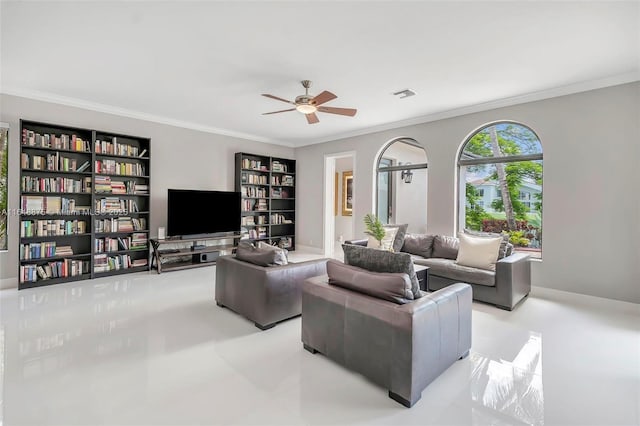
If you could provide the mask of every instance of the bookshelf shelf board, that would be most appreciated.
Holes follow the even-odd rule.
[[[141,230],[135,231],[137,230],[134,230],[130,231],[125,231],[105,232],[97,232],[95,233],[96,237],[101,237],[113,235],[126,235],[134,233],[147,233],[150,231],[146,230]]]
[[[76,259],[86,257],[90,257],[92,253],[83,253],[81,254],[67,255],[48,257],[44,257],[36,259],[20,259],[20,264],[30,264],[44,262],[60,260],[67,259]]]
[[[82,151],[66,149],[59,149],[47,147],[30,145],[20,144],[23,149],[35,150],[46,151],[59,152],[72,153],[89,155],[93,154],[89,151]]]
[[[287,198],[279,197],[270,197],[271,200],[295,200],[295,197],[285,197]]]
[[[100,157],[117,158],[133,160],[149,160],[150,158],[151,157],[145,156],[141,157],[135,156],[119,155],[115,154],[95,153],[96,156]]]
[[[96,197],[97,196],[118,197],[144,197],[148,197],[151,195],[149,194],[132,194],[128,193],[124,194],[119,193],[101,192],[95,192]]]
[[[86,237],[93,235],[90,233],[80,233],[76,234],[72,234],[56,235],[44,236],[24,237],[20,237],[20,241],[23,242],[42,241],[46,241],[63,238]]]
[[[36,218],[56,218],[60,219],[65,218],[76,218],[78,219],[83,218],[87,220],[91,218],[91,214],[88,212],[83,212],[77,211],[79,212],[50,213],[23,213],[20,215],[21,219]]]
[[[92,274],[82,274],[73,276],[57,278],[39,279],[35,282],[23,282],[19,283],[19,288],[22,289],[32,288],[60,283],[65,283],[83,280],[90,279]]]
[[[138,252],[144,252],[149,248],[146,246],[139,249],[131,249],[112,251],[96,252],[92,255],[100,255],[105,254],[109,255],[126,254]]]
[[[269,173],[269,170],[265,169],[257,169],[247,168],[243,168],[242,171],[251,172]]]
[[[138,266],[127,268],[117,269],[105,271],[94,271],[95,276],[102,276],[117,275],[137,272],[141,272],[148,271],[150,266],[145,265],[143,266]],[[101,254],[107,254],[106,252]]]
[[[76,171],[70,171],[48,170],[35,169],[27,168],[21,168],[22,172],[27,173],[36,173],[59,174],[73,174],[78,175],[91,176],[93,172],[89,171],[90,172],[84,171],[80,172]]]
[[[295,175],[295,172],[289,172],[275,171],[271,171],[272,174],[287,175]]]
[[[273,187],[285,187],[292,188],[296,186],[294,185],[270,185]]]
[[[95,173],[95,176],[103,176],[116,177],[135,178],[140,178],[149,179],[150,177],[151,176],[145,175],[137,175],[117,174],[113,174],[99,173]]]
[[[20,195],[43,195],[47,196],[48,195],[87,195],[89,196],[93,194],[90,192],[50,192],[46,191],[36,192],[27,192],[23,191]]]
[[[138,212],[96,212],[95,211],[94,216],[122,216],[139,215],[143,215],[151,213],[148,211],[140,211]]]
[[[276,213],[289,212],[295,212],[295,210],[291,209],[273,209],[270,211]]]

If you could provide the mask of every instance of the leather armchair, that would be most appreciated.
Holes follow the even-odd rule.
[[[326,274],[326,259],[321,259],[297,263],[291,263],[281,266],[270,266],[266,267],[239,260],[232,256],[224,256],[217,259],[216,270],[215,299],[218,306],[228,308],[254,322],[255,326],[263,330],[271,328],[281,321],[297,316],[301,314],[301,290],[302,282],[307,278]]]
[[[363,375],[389,390],[389,397],[409,408],[420,399],[422,390],[457,360],[468,356],[471,344],[472,288],[467,284],[455,284],[406,304],[398,304],[337,286],[329,284],[327,276],[309,278],[303,283],[302,306],[302,341],[305,349],[313,353],[319,352],[340,364]]]

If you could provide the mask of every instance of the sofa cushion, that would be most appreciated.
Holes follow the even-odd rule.
[[[262,241],[259,241],[256,246],[259,250],[270,251],[274,251],[274,256],[273,265],[288,265],[288,250],[284,248],[280,248],[280,247],[268,244]]]
[[[392,247],[394,252],[398,252],[401,251],[404,241],[407,232],[408,224],[390,224],[388,225],[384,225],[385,228],[397,228],[397,232],[396,232]]]
[[[392,249],[393,245],[398,229],[397,227],[385,227],[385,235],[380,243],[379,241],[369,234],[367,245],[367,247],[377,249],[388,250]]]
[[[438,258],[452,259],[454,260],[457,258],[459,246],[459,242],[457,238],[449,236],[440,235],[436,235],[434,239],[432,252],[431,257]]]
[[[351,265],[371,271],[376,272],[405,273],[409,276],[412,286],[412,291],[415,299],[422,297],[417,276],[414,269],[413,261],[410,254],[406,253],[396,253],[388,251],[369,248],[355,245],[343,244],[344,257],[344,261],[347,265]]]
[[[498,237],[502,238],[498,255],[498,260],[499,260],[511,254],[508,250],[508,245],[510,245],[509,240],[510,236],[506,233],[495,233],[479,231],[468,229],[464,229],[464,233],[474,236],[495,238]]]
[[[431,257],[432,255],[433,244],[435,236],[427,234],[411,234],[407,233],[404,238],[404,242],[401,251],[426,258]]]
[[[499,234],[497,237],[475,236],[464,233],[459,233],[459,249],[456,264],[494,271],[496,267],[495,264],[497,260],[501,244],[504,240]]]
[[[261,247],[257,247],[247,241],[241,241],[236,248],[236,259],[262,266],[285,265],[288,263],[284,250],[277,247],[266,245],[262,245]]]
[[[456,264],[455,260],[439,258],[416,259],[414,263],[429,267],[429,275],[438,276],[451,279],[456,281],[494,287],[495,285],[495,272],[493,271],[479,269]]]
[[[327,263],[327,273],[329,277],[329,283],[377,298],[390,301],[399,304],[404,304],[414,299],[409,276],[405,273],[387,273],[373,272],[331,259]]]

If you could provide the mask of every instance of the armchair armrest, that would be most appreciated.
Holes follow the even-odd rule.
[[[354,245],[365,246],[366,248],[368,241],[368,239],[364,238],[366,239],[347,240],[346,239],[345,244],[350,244]]]
[[[531,289],[531,273],[530,258],[529,254],[523,253],[515,253],[496,262],[496,288],[500,302],[498,305],[511,311],[521,299],[528,295]]]

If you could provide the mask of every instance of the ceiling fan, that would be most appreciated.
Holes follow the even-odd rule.
[[[297,110],[305,115],[309,125],[320,122],[315,112],[322,112],[341,115],[352,116],[356,114],[357,110],[352,108],[341,108],[321,106],[327,102],[337,98],[337,96],[329,91],[324,91],[316,96],[311,96],[308,91],[312,84],[311,80],[302,80],[301,83],[305,90],[305,94],[297,96],[293,102],[270,94],[261,94],[263,96],[291,104],[296,107],[284,110],[263,113],[262,115],[266,115],[279,113]]]

